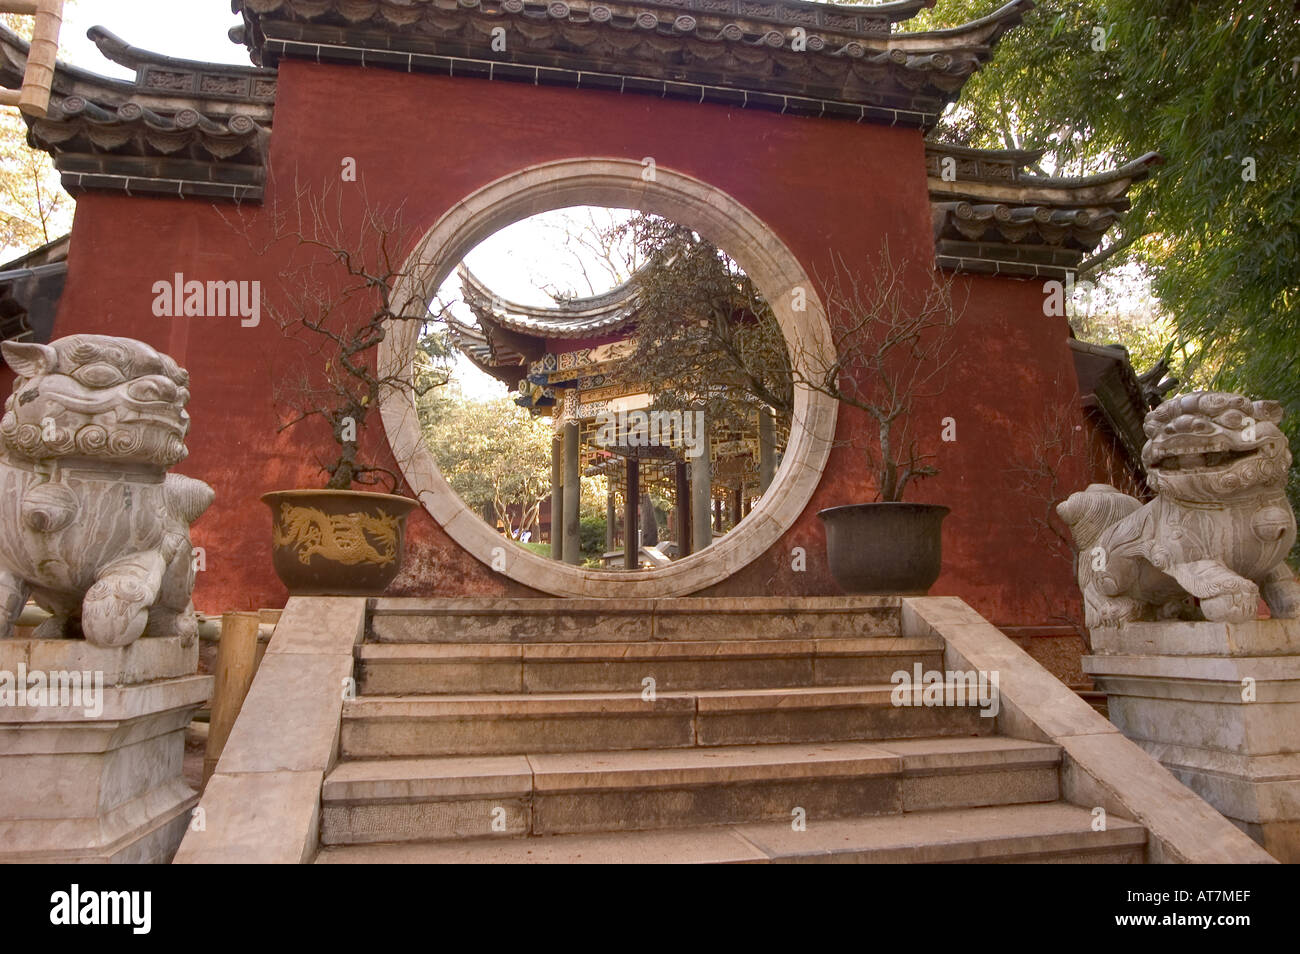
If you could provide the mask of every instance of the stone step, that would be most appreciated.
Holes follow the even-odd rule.
[[[486,836],[496,831],[520,836],[639,830],[780,820],[788,826],[798,817],[811,829],[836,818],[1059,800],[1060,750],[1057,746],[996,737],[718,747],[709,749],[586,752],[469,758],[358,760],[341,762],[327,777],[322,788],[322,845],[432,840]]]
[[[1111,816],[1104,831],[1092,831],[1093,818],[1089,810],[1060,802],[921,812],[812,822],[800,833],[785,820],[745,825],[611,833],[560,835],[543,838],[488,837],[454,841],[348,845],[322,848],[316,860],[317,864],[435,864],[770,863],[1143,863],[1147,833],[1140,825]]]
[[[340,749],[346,758],[378,758],[666,748],[771,743],[838,741],[992,734],[995,720],[982,717],[977,706],[895,706],[891,685],[655,692],[652,700],[640,692],[532,693],[361,697],[344,705]]]
[[[899,636],[899,597],[748,597],[744,598],[689,598],[622,600],[537,598],[533,599],[466,598],[448,599],[382,598],[374,600],[369,616],[369,640],[379,642],[486,643],[688,641]]]
[[[927,670],[942,668],[943,641],[936,637],[892,638],[841,638],[829,639],[566,643],[371,643],[357,647],[359,693],[366,695],[398,695],[467,692],[641,691],[651,678],[657,691],[693,689],[749,689],[775,685],[799,687],[887,683],[897,670],[911,671],[917,661]]]

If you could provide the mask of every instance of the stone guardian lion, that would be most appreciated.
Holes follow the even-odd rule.
[[[1275,401],[1252,401],[1240,395],[1220,392],[1196,392],[1169,399],[1145,416],[1142,459],[1155,499],[1145,504],[1109,485],[1094,484],[1058,505],[1057,511],[1071,529],[1078,552],[1078,581],[1083,592],[1087,626],[1112,626],[1127,621],[1179,618],[1241,623],[1255,618],[1261,596],[1275,618],[1300,617],[1300,585],[1284,560],[1296,540],[1297,522],[1284,490],[1292,456],[1281,429],[1282,407]]]
[[[36,630],[37,639],[82,635],[95,647],[130,645],[148,628],[151,636],[192,636],[198,632],[191,598],[194,575],[189,527],[210,505],[214,493],[206,483],[166,471],[186,456],[188,375],[173,359],[134,339],[85,334],[66,337],[49,344],[5,341],[0,348],[18,377],[0,420],[0,638],[8,638],[28,596],[53,615]]]

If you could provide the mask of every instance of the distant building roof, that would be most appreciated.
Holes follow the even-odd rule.
[[[49,341],[52,334],[55,316],[66,278],[69,236],[64,236],[26,253],[0,266],[0,340],[32,340],[44,343]]]

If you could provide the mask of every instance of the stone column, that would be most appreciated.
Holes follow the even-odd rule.
[[[626,487],[624,503],[624,564],[626,569],[634,570],[639,568],[639,545],[638,518],[640,494],[639,463],[637,459],[629,457],[626,461]]]
[[[698,552],[708,546],[712,540],[712,513],[711,492],[712,483],[711,460],[707,440],[704,451],[690,462],[691,480],[691,508],[693,529],[692,552]]]
[[[611,481],[607,494],[605,552],[613,551],[615,545],[616,523],[617,515],[616,496],[613,484]]]
[[[1126,623],[1118,627],[1095,627],[1091,630],[1094,655],[1083,658],[1083,667],[1108,698],[1109,718],[1120,730],[1281,862],[1300,863],[1300,619],[1269,619],[1240,623],[1167,621]]]
[[[776,467],[775,426],[772,409],[768,407],[760,407],[758,416],[759,444],[759,494],[765,493],[774,478]]]
[[[551,555],[553,559],[562,560],[564,498],[563,489],[564,479],[563,456],[563,447],[561,439],[557,436],[552,443],[552,485],[550,521]]]
[[[195,712],[212,693],[212,677],[197,675],[198,637],[142,637],[126,647],[99,649],[80,639],[16,639],[0,641],[0,692],[26,684],[27,692],[0,706],[0,863],[169,863],[192,821],[198,797],[182,776],[185,731]],[[39,700],[31,694],[38,682],[48,687],[55,678],[69,691]]]
[[[563,429],[564,475],[564,535],[562,551],[564,562],[571,564],[580,564],[582,560],[579,528],[580,522],[579,426],[577,422],[569,422]]]
[[[652,500],[649,494],[643,492],[640,497],[640,511],[641,517],[640,524],[642,532],[642,544],[646,546],[654,546],[658,544],[658,530],[657,519]]]

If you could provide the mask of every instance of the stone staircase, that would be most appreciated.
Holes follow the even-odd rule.
[[[588,600],[376,600],[368,615],[366,638],[356,649],[357,698],[343,705],[338,759],[322,783],[318,863],[433,862],[738,862],[743,861],[1142,862],[1148,836],[1144,826],[1112,817],[1103,831],[1093,831],[1090,811],[1061,801],[1059,746],[999,736],[975,707],[902,707],[892,704],[890,676],[898,670],[942,670],[944,641],[937,637],[900,637],[898,598],[716,599],[616,601]]]

